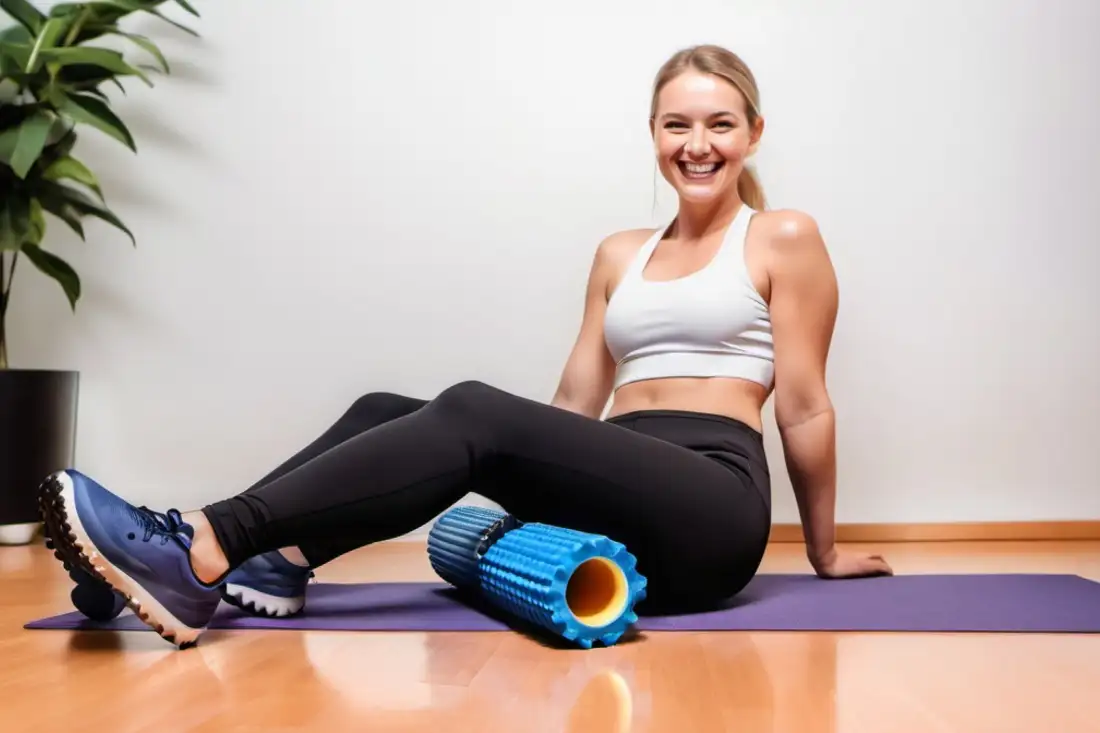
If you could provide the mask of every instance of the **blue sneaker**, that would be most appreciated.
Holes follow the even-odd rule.
[[[65,557],[121,594],[136,616],[168,641],[182,648],[193,645],[209,623],[221,600],[218,584],[207,584],[198,580],[191,569],[189,551],[194,532],[174,508],[163,514],[129,504],[78,471],[68,470],[53,474],[39,486],[39,505],[56,549]]]
[[[82,566],[62,553],[54,544],[47,524],[45,534],[45,544],[62,564],[74,584],[70,597],[75,608],[87,618],[101,622],[107,622],[117,617],[126,607],[125,599],[115,591],[104,581],[84,570]]]
[[[228,603],[250,613],[268,617],[283,617],[299,613],[305,605],[306,587],[314,574],[310,568],[294,564],[277,551],[272,551],[251,558],[233,570],[226,578],[221,597]]]

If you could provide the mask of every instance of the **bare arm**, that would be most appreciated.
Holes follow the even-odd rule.
[[[603,321],[606,308],[613,258],[608,250],[614,239],[610,237],[598,247],[591,267],[587,284],[582,324],[574,345],[564,367],[551,405],[594,418],[600,417],[610,396],[615,366],[604,340]]]
[[[771,294],[770,303],[776,354],[775,414],[784,449],[785,459],[799,509],[809,559],[816,573],[823,577],[850,577],[893,573],[882,556],[840,553],[836,547],[835,508],[837,481],[835,443],[835,413],[826,386],[826,365],[838,309],[838,287],[832,263],[816,223],[809,216],[796,212],[779,212],[771,239],[770,266]]]
[[[775,417],[783,445],[786,463],[800,512],[809,558],[816,570],[827,561],[835,546],[834,514],[836,490],[835,415],[826,386],[826,364],[838,308],[838,288],[832,264],[815,222],[808,215],[792,212],[781,212],[773,233],[770,263],[771,291],[770,306],[776,355]]]

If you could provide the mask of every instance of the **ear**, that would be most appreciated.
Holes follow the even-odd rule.
[[[654,118],[650,116],[649,121],[649,128],[652,140],[655,141],[656,127]]]
[[[761,141],[765,126],[765,122],[763,116],[758,116],[752,130],[748,152],[746,157],[752,157],[758,151]]]

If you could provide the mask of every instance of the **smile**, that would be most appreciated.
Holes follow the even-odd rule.
[[[705,163],[692,163],[679,161],[678,165],[682,174],[687,178],[692,179],[704,179],[712,177],[724,166],[724,161]]]

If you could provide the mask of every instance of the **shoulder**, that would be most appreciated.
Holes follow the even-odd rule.
[[[618,231],[605,237],[597,246],[592,267],[592,278],[598,282],[606,297],[610,297],[627,269],[642,247],[659,230],[655,228],[641,228]]]
[[[638,253],[642,247],[658,230],[654,228],[641,228],[618,231],[606,236],[597,246],[595,255],[596,265],[614,272],[621,271]]]
[[[825,246],[818,223],[809,213],[792,209],[779,209],[759,212],[753,219],[753,234],[758,237],[771,253],[779,255],[797,255],[808,250],[823,250]]]
[[[636,254],[641,248],[659,229],[653,228],[640,228],[617,231],[607,236],[598,244],[596,256],[603,260],[620,260],[624,258],[629,258]]]
[[[808,213],[792,209],[781,209],[761,212],[754,217],[752,235],[764,252],[769,274],[774,277],[789,273],[809,274],[814,273],[828,277],[832,277],[832,267],[827,248],[817,221]]]

